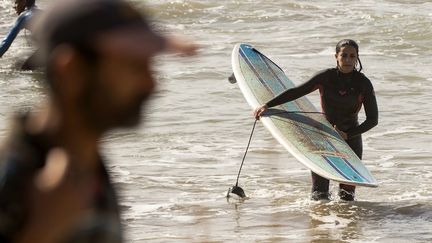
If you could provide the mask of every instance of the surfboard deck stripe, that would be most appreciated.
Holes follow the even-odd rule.
[[[304,132],[305,136],[309,139],[311,143],[314,143],[317,148],[316,153],[320,153],[323,157],[334,170],[334,171],[347,179],[351,180],[355,179],[362,182],[367,180],[358,180],[359,174],[349,162],[345,159],[346,155],[342,153],[329,142],[327,139],[320,140],[325,143],[317,143],[317,140],[312,139],[308,134],[308,132]],[[347,166],[340,163],[339,159],[343,161]],[[347,176],[347,174],[350,175],[356,174],[357,176]],[[339,166],[335,166],[336,163]],[[338,168],[342,166],[344,168]]]
[[[273,91],[260,76],[256,69],[254,68],[252,64],[248,59],[245,54],[244,49],[243,51],[242,49],[241,54],[244,59],[246,63],[249,67],[255,74],[258,78],[261,83],[268,91],[273,93],[274,95]]]
[[[256,55],[256,57],[260,58],[254,50],[253,48],[245,48],[240,50],[240,54],[243,59],[252,72],[253,72],[263,86],[264,87],[274,96],[275,96],[281,93],[285,90],[286,90],[286,87],[277,76],[273,76],[279,81],[280,86],[270,86],[266,81],[256,69],[252,61],[249,57],[251,55]],[[281,106],[282,110],[289,112],[290,111],[294,110],[299,111],[300,109],[299,105],[295,102],[289,102],[289,103]],[[273,79],[267,79],[270,80],[275,80]]]
[[[337,170],[341,175],[350,180],[355,180],[357,181],[370,182],[360,174],[357,170],[353,169],[349,162],[345,161],[347,160],[339,157],[327,156],[323,155],[323,156],[329,164]]]
[[[283,71],[278,65],[254,48],[250,48],[251,52],[255,52],[254,53],[262,62],[266,64],[267,68],[267,69],[273,76],[277,81],[282,88],[282,89],[273,90],[274,94],[277,95],[281,93],[287,89],[290,88],[294,87],[294,86],[291,81],[289,82],[291,85],[287,86],[288,82],[284,82],[284,79],[288,79],[287,78]],[[309,101],[306,107],[304,105],[305,102],[300,102],[297,100],[294,101],[288,103],[290,103],[295,104],[297,109],[295,110],[306,110],[311,106],[313,106]],[[286,106],[282,104],[281,107],[286,107]]]
[[[348,160],[345,159],[347,158],[343,158],[344,161],[351,169],[352,170],[365,181],[371,183],[371,181],[365,177],[358,171],[357,170]],[[337,150],[333,144],[329,143],[328,143],[331,148],[332,146],[332,149],[336,151]],[[343,156],[338,156],[341,157]]]

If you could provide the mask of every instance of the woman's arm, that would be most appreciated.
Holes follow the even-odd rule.
[[[378,108],[374,90],[373,89],[372,85],[369,80],[369,85],[368,90],[365,94],[363,102],[363,104],[366,116],[366,120],[358,126],[347,131],[348,139],[351,138],[355,137],[369,130],[374,127],[378,124]]]
[[[310,93],[318,88],[320,82],[326,78],[324,76],[328,70],[324,70],[314,75],[311,79],[304,83],[296,87],[287,90],[283,92],[266,103],[261,106],[257,107],[254,111],[254,117],[258,120],[263,113],[270,107],[273,107],[294,100],[303,96]]]
[[[326,70],[318,73],[306,82],[296,87],[287,90],[275,97],[271,100],[266,103],[267,108],[268,107],[272,107],[288,102],[292,101],[310,93],[319,88],[318,84],[324,79],[325,72],[328,70]]]

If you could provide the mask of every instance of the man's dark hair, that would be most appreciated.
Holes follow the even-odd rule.
[[[26,0],[26,7],[29,8],[33,7],[35,4],[35,0]]]

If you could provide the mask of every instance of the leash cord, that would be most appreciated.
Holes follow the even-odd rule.
[[[249,139],[246,149],[246,150],[243,157],[240,168],[239,169],[239,170],[236,183],[236,188],[238,185],[238,183],[242,167],[244,163],[248,150],[250,146],[251,141],[255,128],[256,124],[258,120],[256,119],[253,125]]]

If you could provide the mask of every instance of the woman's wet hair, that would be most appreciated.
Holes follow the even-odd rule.
[[[350,46],[356,49],[357,54],[357,58],[359,65],[359,69],[355,68],[359,73],[362,69],[362,66],[361,61],[359,57],[359,47],[357,43],[354,40],[350,39],[344,39],[340,41],[339,41],[336,46],[336,54],[338,54],[343,47]]]

